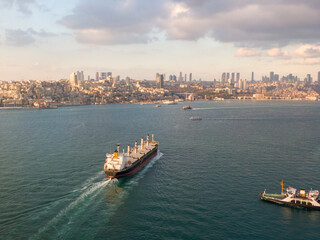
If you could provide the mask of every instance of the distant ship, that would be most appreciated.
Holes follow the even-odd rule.
[[[192,120],[202,120],[202,118],[198,116],[193,116],[188,119]]]
[[[106,154],[106,158],[104,166],[104,170],[106,174],[109,178],[120,178],[128,176],[134,174],[144,166],[152,159],[157,155],[158,151],[158,147],[159,143],[156,141],[154,141],[154,136],[152,133],[152,139],[150,142],[148,134],[146,141],[141,137],[141,145],[138,146],[137,140],[135,143],[135,146],[131,149],[129,144],[127,152],[119,153],[120,145],[118,144],[116,149],[113,154]]]
[[[287,206],[311,209],[320,210],[319,190],[313,190],[312,189],[307,193],[304,189],[300,189],[298,192],[297,189],[290,187],[286,188],[285,192],[284,193],[283,182],[282,180],[281,184],[282,188],[281,189],[281,194],[267,194],[266,191],[263,192],[259,194],[260,198],[265,201],[271,202]]]
[[[154,106],[157,107],[161,107],[161,105],[157,104],[159,105]]]
[[[190,105],[188,106],[183,106],[182,109],[185,110],[191,110],[192,109]]]
[[[163,104],[170,105],[175,105],[178,103],[174,101],[165,100],[167,101],[163,101]]]

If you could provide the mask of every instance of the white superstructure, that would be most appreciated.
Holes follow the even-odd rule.
[[[137,141],[136,140],[134,147],[131,148],[129,144],[126,152],[124,152],[120,153],[120,145],[117,145],[117,149],[115,150],[113,154],[106,154],[106,162],[104,165],[104,170],[107,171],[116,171],[116,172],[124,170],[131,167],[136,161],[140,159],[149,152],[153,149],[154,149],[158,142],[154,141],[154,136],[152,133],[152,139],[150,142],[149,138],[149,134],[146,139],[145,141],[142,137],[141,142],[139,146]]]

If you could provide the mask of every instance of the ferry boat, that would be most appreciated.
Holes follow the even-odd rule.
[[[186,106],[183,106],[182,109],[185,110],[191,110],[192,109],[190,105]]]
[[[198,120],[202,120],[203,119],[199,116],[193,116],[189,118],[189,120],[198,121]]]
[[[166,105],[176,105],[177,103],[178,102],[168,100],[161,102]]]
[[[283,185],[283,181],[280,183],[282,187],[281,190],[281,194],[268,194],[267,195],[266,190],[263,192],[259,194],[259,195],[261,199],[262,200],[279,204],[292,207],[297,207],[311,209],[320,210],[320,206],[319,191],[317,190],[312,190],[312,189],[308,192],[307,192],[303,189],[298,190],[292,187],[289,187],[284,190]]]
[[[104,166],[104,170],[106,174],[109,178],[120,178],[128,176],[134,174],[144,166],[152,159],[157,155],[158,151],[158,146],[159,144],[156,140],[155,142],[153,133],[151,142],[148,135],[146,139],[141,138],[141,143],[139,146],[136,140],[134,147],[132,149],[129,144],[128,147],[127,152],[120,153],[120,145],[118,144],[116,149],[113,154],[106,154],[106,158]]]

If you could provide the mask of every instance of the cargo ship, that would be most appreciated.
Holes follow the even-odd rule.
[[[266,190],[263,192],[259,194],[261,200],[279,204],[286,206],[292,207],[305,208],[309,209],[320,210],[319,190],[312,190],[312,189],[308,192],[307,192],[303,189],[298,190],[292,187],[289,187],[285,189],[283,187],[283,181],[279,184],[281,184],[281,194],[268,194],[267,195]]]
[[[154,137],[153,133],[151,142],[148,135],[145,141],[142,137],[140,146],[136,140],[134,147],[131,148],[129,144],[126,152],[120,153],[120,145],[118,144],[113,154],[106,154],[106,158],[104,166],[104,170],[106,174],[109,178],[120,178],[128,176],[134,174],[138,171],[157,155],[158,151],[158,147],[159,143],[156,141],[154,141]]]

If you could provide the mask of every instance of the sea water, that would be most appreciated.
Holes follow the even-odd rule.
[[[289,208],[261,201],[258,196],[259,192],[279,193],[281,189],[280,183],[283,178],[285,186],[320,189],[320,104],[316,102],[255,102],[225,101],[221,102],[192,102],[167,105],[157,108],[152,105],[108,105],[69,107],[49,110],[0,110],[0,239],[312,239],[320,239],[320,212]],[[106,152],[112,153],[119,142],[123,148],[144,136],[153,133],[160,143],[158,156],[134,176],[125,179],[108,180],[103,171]],[[201,116],[203,121],[189,121],[192,116]],[[192,111],[182,111],[182,105],[191,105]]]

